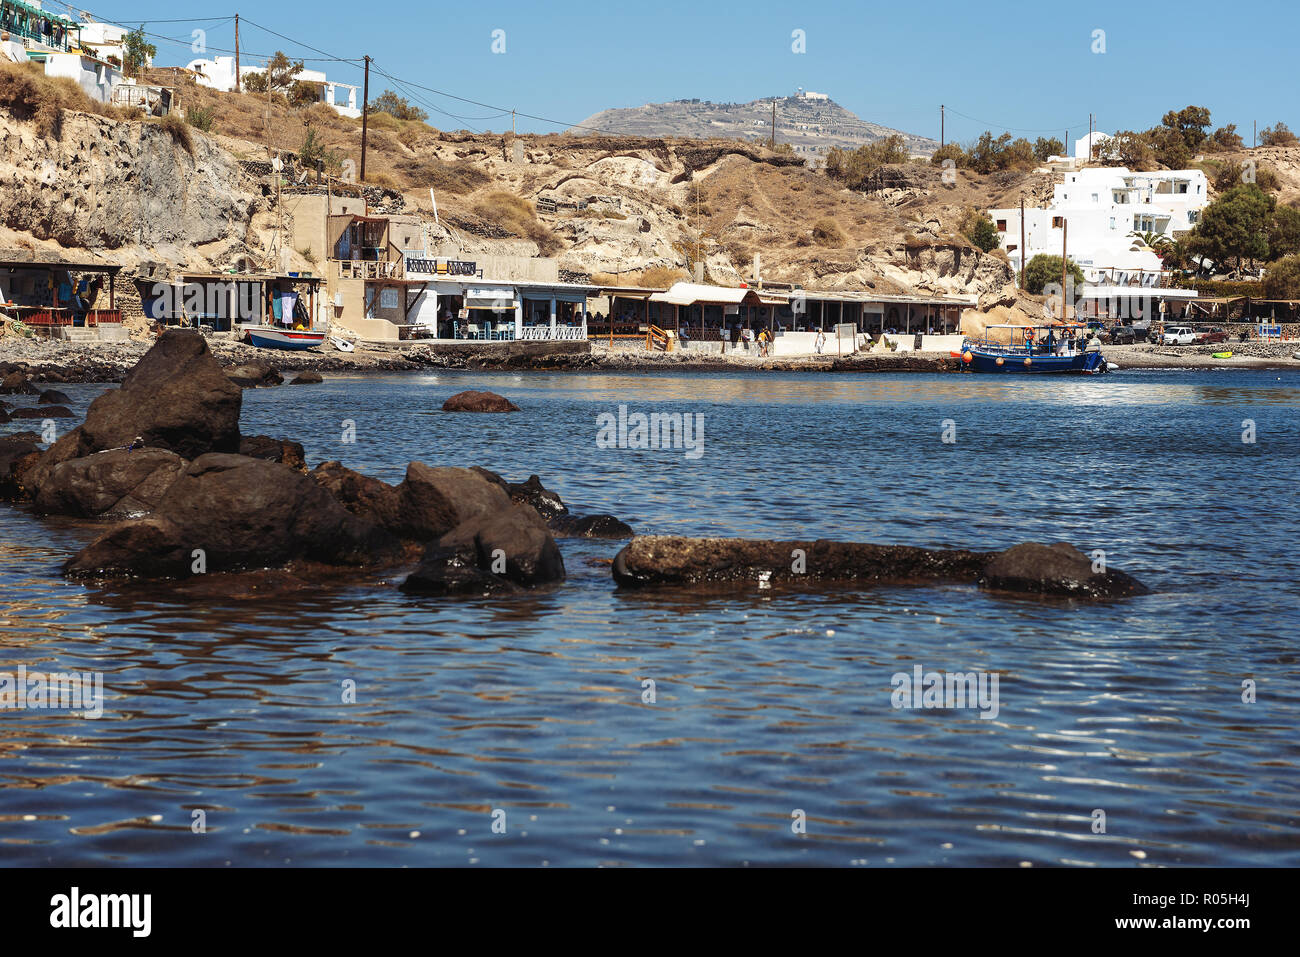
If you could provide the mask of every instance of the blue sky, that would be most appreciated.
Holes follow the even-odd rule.
[[[373,56],[379,68],[407,82],[566,123],[577,123],[600,109],[687,97],[740,102],[806,88],[825,93],[867,120],[938,138],[940,103],[948,105],[947,138],[966,142],[987,128],[1027,135],[1082,136],[1091,111],[1103,131],[1154,126],[1166,110],[1192,104],[1209,106],[1216,126],[1234,122],[1249,144],[1253,119],[1263,128],[1279,119],[1300,130],[1295,52],[1300,6],[1280,0],[1254,0],[1250,4],[1098,2],[1066,6],[1032,2],[773,2],[716,3],[522,2],[386,5],[339,0],[296,1],[241,7],[237,0],[119,0],[89,10],[105,19],[127,23],[240,14],[270,29],[340,57]],[[510,116],[410,87],[438,128],[509,129]],[[233,47],[233,24],[149,22],[149,33],[188,38],[192,28],[207,26],[209,47]],[[282,48],[298,57],[320,55],[244,24],[240,48],[255,56]],[[157,40],[159,64],[182,64],[195,56],[187,48]],[[360,82],[360,70],[349,63],[307,63],[344,82]],[[519,131],[550,132],[559,125],[518,117]],[[373,72],[370,91],[375,95],[394,84]],[[792,52],[795,30],[803,31],[806,53]],[[496,30],[504,31],[504,53],[492,52]]]

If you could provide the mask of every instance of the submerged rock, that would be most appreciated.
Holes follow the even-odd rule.
[[[763,541],[650,536],[634,538],[614,559],[612,573],[617,585],[629,587],[667,585],[682,587],[725,583],[793,587],[810,582],[851,585],[909,585],[936,582],[960,582],[1008,591],[1098,599],[1146,594],[1147,588],[1118,569],[1095,573],[1090,559],[1069,545],[1046,546],[1034,543],[1016,546],[1003,552],[981,552],[835,542]]]
[[[280,372],[268,363],[248,363],[228,369],[225,374],[233,382],[243,388],[251,388],[280,385],[284,382],[284,377]]]
[[[988,562],[980,581],[981,586],[989,589],[1091,599],[1126,597],[1149,594],[1147,587],[1123,571],[1096,566],[1092,558],[1067,543],[1059,543],[1048,546],[1040,543],[1026,543],[1007,549]]]
[[[635,532],[630,526],[613,516],[605,514],[595,514],[581,517],[565,516],[556,516],[549,524],[554,534],[560,537],[604,539],[625,539],[635,537]]]
[[[318,372],[311,370],[305,370],[297,373],[294,378],[289,383],[290,385],[311,384],[320,384],[324,381],[322,376]]]
[[[281,464],[220,452],[198,457],[167,491],[151,516],[113,526],[64,565],[70,576],[133,575],[156,577],[186,577],[199,571],[220,572],[281,567],[301,559],[326,565],[357,567],[394,560],[401,553],[396,540],[381,528],[348,512],[330,494],[305,475]]]
[[[18,408],[9,413],[11,419],[34,419],[57,418],[74,418],[75,414],[64,406],[54,405],[54,406]]]
[[[428,596],[481,595],[521,592],[521,588],[510,581],[479,568],[475,551],[472,547],[444,548],[434,546],[428,550],[420,564],[399,587],[404,593]]]
[[[504,577],[514,583],[529,587],[563,580],[565,576],[563,559],[546,524],[531,507],[515,503],[503,511],[486,512],[469,519],[440,539],[437,545],[443,549],[471,549],[478,568]]]
[[[27,468],[38,459],[41,454],[39,443],[40,437],[33,432],[0,436],[0,500],[14,500],[21,497],[22,491],[20,476],[26,464]]]
[[[714,583],[750,583],[795,585],[811,581],[874,584],[903,584],[945,580],[975,582],[993,553],[958,550],[932,550],[903,546],[889,546],[825,541],[775,541],[657,536],[636,537],[616,555],[612,568],[613,578],[620,586],[691,585]]]
[[[148,514],[154,510],[165,493],[187,468],[188,463],[174,453],[159,449],[140,449],[135,451],[113,450],[67,461],[55,466],[36,494],[33,505],[37,514],[56,514],[90,518],[126,518]]]
[[[514,412],[521,411],[518,406],[498,394],[490,392],[467,390],[452,396],[443,403],[442,410],[448,412]]]
[[[238,453],[249,457],[281,463],[302,472],[306,471],[305,453],[302,444],[284,439],[276,439],[262,435],[241,437]]]
[[[49,389],[40,393],[37,402],[41,405],[66,405],[70,404],[72,400],[64,393],[57,390]]]

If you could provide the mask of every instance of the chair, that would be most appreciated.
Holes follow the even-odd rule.
[[[466,336],[466,338],[472,339],[476,339],[480,338],[480,331],[478,325],[474,323],[466,323],[464,327]]]

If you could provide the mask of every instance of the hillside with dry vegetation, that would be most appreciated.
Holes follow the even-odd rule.
[[[439,131],[419,119],[374,112],[369,118],[365,181],[372,204],[430,219],[430,240],[471,253],[556,257],[563,270],[609,283],[663,285],[701,269],[707,281],[733,285],[755,276],[812,287],[976,294],[985,309],[1017,301],[1012,274],[1000,249],[984,252],[972,242],[973,210],[1042,202],[1051,196],[1053,176],[1030,161],[1003,164],[978,151],[950,177],[935,163],[892,155],[882,140],[865,166],[849,154],[841,158],[853,177],[810,169],[789,152],[738,141],[563,134],[521,135]],[[295,160],[312,188],[318,163],[334,188],[346,189],[347,166],[360,167],[361,121],[342,117],[323,104],[295,107],[280,93],[225,94],[179,82],[179,110],[189,121],[132,119],[89,103],[76,87],[6,67],[0,74],[0,124],[10,179],[30,189],[0,206],[0,237],[117,252],[120,259],[162,258],[222,268],[267,257],[276,216],[274,192],[240,165],[278,155]],[[1300,149],[1279,146],[1251,154],[1274,172],[1283,202],[1300,197]],[[1225,169],[1248,158],[1228,149],[1205,159]],[[41,179],[51,156],[57,159],[58,188]],[[431,188],[437,197],[438,226],[432,226]],[[56,231],[41,225],[50,216],[65,224]],[[169,230],[160,221],[187,209]],[[130,171],[149,168],[146,180]]]

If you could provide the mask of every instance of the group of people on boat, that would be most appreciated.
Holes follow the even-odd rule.
[[[1045,336],[1031,327],[1026,327],[1024,331],[1026,349],[1029,355],[1073,355],[1077,352],[1101,352],[1102,344],[1095,330],[1090,333],[1085,329],[1070,326],[1057,337],[1055,328],[1048,327]]]

